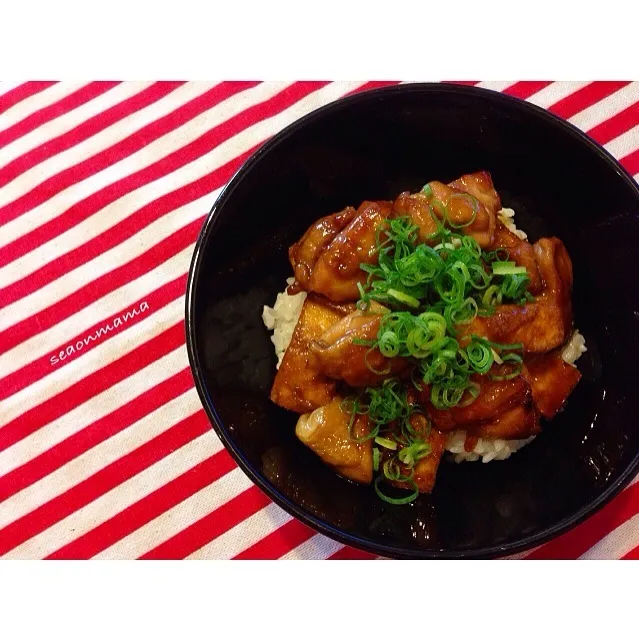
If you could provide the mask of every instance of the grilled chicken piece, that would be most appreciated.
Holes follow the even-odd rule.
[[[440,461],[443,454],[447,436],[433,427],[427,440],[431,447],[429,455],[421,459],[415,464],[413,479],[417,485],[418,489],[420,493],[430,493],[435,485],[436,477]]]
[[[472,425],[468,426],[468,431],[471,436],[480,437],[486,439],[525,439],[541,432],[539,420],[539,414],[533,402],[530,401],[524,404],[514,406],[508,409],[495,419],[489,422]]]
[[[520,238],[505,227],[502,222],[497,221],[492,249],[504,248],[508,250],[509,256],[509,260],[514,261],[517,265],[526,267],[530,281],[528,289],[531,294],[536,295],[542,290],[544,285],[535,256],[535,251],[533,246],[527,241]]]
[[[427,412],[434,425],[444,433],[459,429],[466,430],[469,437],[480,437],[490,439],[523,439],[539,433],[540,429],[538,412],[534,404],[531,386],[525,378],[521,375],[509,380],[492,380],[487,376],[475,375],[472,380],[480,386],[479,394],[474,402],[465,407],[457,406],[447,410],[435,409],[428,399],[424,402],[427,408]],[[421,398],[428,397],[428,393],[423,393]]]
[[[438,230],[438,223],[431,212],[431,208],[429,204],[429,198],[423,193],[410,194],[409,192],[403,192],[398,196],[393,205],[392,217],[410,217],[412,221],[418,228],[418,236],[419,242],[433,245],[435,243],[429,237]]]
[[[388,309],[378,304],[372,304],[367,311],[356,310],[328,328],[318,339],[311,344],[311,351],[317,362],[318,369],[325,375],[331,378],[343,380],[352,387],[376,386],[389,376],[398,374],[410,365],[405,358],[386,358],[376,349],[369,352],[370,347],[354,344],[352,340],[376,340],[381,318]]]
[[[428,415],[436,427],[443,432],[447,432],[459,429],[469,429],[471,425],[492,422],[513,407],[532,403],[532,391],[528,382],[521,375],[509,380],[491,380],[488,375],[474,375],[471,380],[479,385],[479,393],[475,401],[466,406],[455,406],[446,410],[435,409],[430,402],[430,393],[428,389],[423,392],[421,398],[427,409]]]
[[[354,442],[347,431],[351,415],[341,409],[342,398],[338,395],[328,404],[319,408],[308,414],[301,415],[297,423],[295,432],[300,441],[313,450],[324,462],[333,467],[340,475],[360,483],[371,483],[373,473],[372,450],[372,439],[362,443]],[[357,415],[352,434],[360,438],[371,432],[368,415]]]
[[[572,326],[572,306],[571,299],[572,277],[572,265],[564,244],[558,238],[541,238],[534,246],[535,256],[544,285],[543,290],[534,303],[528,303],[522,306],[512,304],[499,306],[493,316],[476,318],[466,327],[460,327],[460,333],[467,336],[475,333],[497,343],[522,343],[525,351],[531,353],[541,353],[550,351],[562,344],[570,333]]]
[[[490,176],[486,171],[477,174],[465,175],[448,185],[435,180],[429,183],[431,194],[427,197],[423,193],[414,195],[404,206],[420,229],[420,238],[425,238],[436,228],[431,213],[423,207],[427,201],[434,213],[439,219],[443,219],[444,211],[436,202],[442,203],[446,210],[448,219],[452,224],[460,227],[460,232],[472,236],[483,249],[489,247],[493,243],[496,221],[496,213],[500,206],[500,199],[493,186]],[[420,222],[424,224],[423,229]]]
[[[440,461],[444,451],[447,436],[434,428],[429,428],[426,418],[423,414],[418,413],[411,416],[411,424],[416,432],[424,433],[424,441],[430,445],[431,449],[428,455],[417,461],[413,469],[413,480],[416,484],[420,493],[430,493],[435,485],[436,476]],[[405,484],[401,482],[387,482],[399,488],[406,488]],[[397,450],[401,450],[401,444]],[[385,458],[390,455],[384,455]]]
[[[309,290],[323,295],[335,302],[346,302],[358,300],[359,296],[357,284],[365,282],[367,275],[359,266],[363,263],[373,264],[377,262],[377,231],[392,211],[392,202],[374,202],[366,201],[360,206],[354,219],[339,233],[319,256],[312,271],[309,282]]]
[[[487,211],[494,215],[501,209],[501,201],[499,196],[495,189],[490,173],[486,171],[482,171],[464,175],[449,184],[449,186],[472,195],[480,201]]]
[[[319,257],[337,235],[341,231],[355,218],[356,210],[352,207],[347,207],[340,212],[321,218],[308,229],[297,243],[293,244],[289,249],[289,260],[293,268],[296,281],[303,290],[308,290],[311,274]]]
[[[548,353],[527,357],[523,373],[531,385],[534,401],[542,415],[549,420],[556,415],[581,378],[581,374],[577,368],[568,364],[562,359],[560,351],[553,351]]]
[[[270,397],[273,402],[286,409],[300,413],[311,411],[330,402],[336,393],[336,382],[323,374],[319,369],[311,350],[311,343],[318,338],[330,327],[355,308],[354,305],[339,306],[310,293],[305,301],[291,340],[275,378]]]

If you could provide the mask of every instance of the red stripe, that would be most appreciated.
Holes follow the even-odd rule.
[[[176,535],[140,557],[140,559],[183,559],[200,548],[210,541],[218,537],[270,503],[269,498],[254,485],[212,512],[180,532]]]
[[[588,135],[594,139],[600,144],[605,144],[639,124],[639,102],[636,102],[617,114],[601,123],[588,131]]]
[[[202,225],[202,219],[197,219],[170,235],[138,257],[98,277],[88,284],[36,314],[17,323],[0,333],[0,344],[3,350],[7,351],[24,341],[52,327],[100,298],[151,271],[193,243]]]
[[[637,547],[636,547],[632,550],[624,555],[621,559],[626,560],[635,560],[639,559],[639,546]]]
[[[10,261],[70,228],[107,204],[140,187],[191,162],[250,125],[284,109],[314,90],[319,83],[298,83],[287,88],[265,102],[252,106],[206,132],[191,143],[146,167],[122,179],[90,196],[53,220],[0,250],[0,263],[4,260]],[[110,148],[48,179],[15,201],[0,208],[0,222],[6,218],[12,219],[41,204],[71,185],[82,181],[99,171],[130,155],[152,141],[166,135],[194,117],[208,110],[216,104],[254,84],[235,82],[219,85],[168,115],[154,122]]]
[[[367,552],[347,546],[346,545],[328,558],[330,560],[369,560],[376,559],[376,556]]]
[[[620,162],[625,169],[632,175],[639,173],[639,149],[635,150],[635,151],[621,159]]]
[[[529,98],[551,84],[551,81],[521,81],[523,82],[518,82],[506,88],[502,93],[525,100]]]
[[[182,345],[185,339],[183,321],[176,324],[112,362],[85,377],[58,394],[31,408],[3,426],[0,430],[0,451],[4,450],[93,397],[144,368]]]
[[[66,150],[95,135],[113,124],[154,103],[167,95],[185,83],[162,81],[153,84],[145,89],[83,122],[69,131],[47,141],[10,162],[0,170],[0,187],[4,186],[21,174],[49,158]]]
[[[210,425],[203,410],[186,418],[151,440],[106,466],[94,474],[0,530],[0,557],[106,493],[187,444],[210,429]]]
[[[0,115],[17,104],[57,83],[53,81],[33,81],[24,83],[8,91],[0,96]]]
[[[94,325],[80,334],[70,338],[62,345],[5,377],[0,379],[0,401],[23,389],[72,361],[158,311],[185,293],[187,274],[185,273],[164,285],[142,298],[122,309],[105,320]],[[132,309],[139,309],[142,302],[147,302],[150,311],[142,313],[97,338],[95,336],[98,330],[107,325],[111,325],[114,320]],[[65,358],[57,363],[52,363],[53,356],[59,359],[60,353],[68,344],[75,345],[79,342],[83,343],[81,349],[69,355],[64,352]],[[85,344],[84,339],[95,338]]]
[[[273,560],[278,559],[309,539],[317,533],[297,520],[291,520],[234,557],[234,559],[245,560]]]
[[[119,84],[119,82],[112,82],[100,81],[90,83],[52,104],[37,111],[10,127],[0,132],[0,149],[49,121],[66,113],[99,96]]]
[[[614,93],[620,89],[631,83],[627,81],[597,81],[589,84],[578,90],[549,107],[549,110],[562,118],[567,119]]]
[[[619,526],[639,512],[639,484],[634,484],[619,495],[598,512],[577,527],[560,537],[545,544],[525,557],[527,559],[577,559],[613,530]]]
[[[217,480],[235,468],[235,463],[226,450],[222,450],[149,494],[83,535],[50,554],[47,559],[87,559],[99,553]]]

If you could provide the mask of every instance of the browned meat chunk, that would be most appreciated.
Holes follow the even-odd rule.
[[[532,401],[525,404],[516,405],[510,408],[493,420],[488,422],[472,425],[468,427],[468,432],[477,437],[488,439],[525,439],[541,432],[538,413]]]
[[[352,310],[355,305],[339,306],[331,303],[321,297],[310,294],[305,301],[291,340],[274,381],[270,397],[273,402],[286,409],[300,413],[311,411],[330,402],[336,393],[336,382],[323,374],[319,369],[311,350],[311,343],[318,338],[329,328]]]
[[[372,454],[372,440],[358,443],[351,439],[348,429],[350,414],[341,409],[342,398],[337,396],[330,403],[315,410],[311,413],[300,416],[296,426],[296,436],[326,463],[333,467],[340,475],[361,483],[371,483],[373,471]],[[357,415],[352,434],[360,439],[371,431],[367,415]]]
[[[501,209],[501,201],[499,196],[495,189],[490,173],[486,171],[481,171],[474,173],[464,175],[449,184],[449,186],[464,192],[468,193],[478,199],[489,212],[494,215]]]
[[[440,461],[443,454],[447,436],[436,429],[432,427],[426,441],[431,447],[430,453],[425,457],[417,461],[414,468],[414,474],[413,479],[417,485],[418,489],[420,493],[430,493],[435,485],[436,477]]]
[[[376,349],[369,352],[370,347],[353,343],[353,339],[370,341],[376,339],[380,321],[385,308],[374,303],[368,311],[356,310],[328,328],[310,347],[316,359],[319,370],[328,377],[342,380],[354,387],[376,386],[386,378],[406,369],[410,365],[405,358],[386,358]]]
[[[542,415],[548,419],[555,416],[581,378],[581,374],[577,368],[568,364],[563,360],[559,351],[554,351],[546,354],[537,355],[527,358],[524,373],[531,384],[534,400]]]
[[[420,228],[420,238],[423,242],[437,227],[430,210],[441,220],[446,215],[452,226],[460,227],[459,231],[473,237],[482,248],[488,248],[493,242],[496,220],[496,213],[500,206],[500,199],[493,186],[490,176],[486,171],[474,174],[466,175],[448,185],[435,181],[428,183],[428,195],[422,193],[411,196],[402,193],[400,203],[395,205],[398,211],[406,212]]]
[[[320,255],[333,240],[337,234],[345,228],[355,218],[356,210],[352,207],[346,207],[344,210],[322,218],[309,228],[297,243],[293,244],[289,249],[289,260],[293,268],[295,278],[303,290],[308,290],[311,274]]]
[[[535,256],[535,251],[532,245],[527,241],[520,238],[509,230],[498,220],[496,227],[494,240],[492,249],[502,248],[507,249],[509,254],[509,260],[513,261],[520,266],[524,266],[527,270],[530,281],[528,288],[531,294],[535,295],[543,289],[543,283]]]
[[[336,302],[356,301],[360,297],[357,284],[365,282],[367,275],[359,266],[363,263],[373,264],[377,262],[377,230],[391,213],[392,202],[370,202],[366,201],[360,206],[355,217],[333,240],[317,259],[309,281],[309,290],[319,293]]]
[[[541,238],[534,246],[535,256],[544,284],[543,290],[534,303],[523,305],[501,305],[490,317],[478,317],[462,331],[466,335],[477,334],[497,343],[522,343],[526,352],[535,353],[547,352],[561,345],[567,339],[572,327],[572,307],[571,298],[572,276],[572,265],[564,244],[558,238]]]
[[[458,405],[446,410],[435,409],[429,401],[429,393],[425,392],[422,396],[422,400],[426,399],[427,412],[434,425],[441,431],[446,432],[458,429],[470,429],[471,425],[490,424],[513,407],[532,403],[532,392],[529,384],[521,375],[509,380],[491,380],[488,375],[475,375],[471,380],[479,385],[479,393],[475,401],[467,406]]]
[[[421,243],[434,244],[429,237],[437,231],[438,227],[438,223],[432,213],[426,195],[422,193],[411,194],[407,192],[403,192],[398,196],[393,205],[393,210],[392,217],[410,217],[412,222],[418,227],[418,238]]]

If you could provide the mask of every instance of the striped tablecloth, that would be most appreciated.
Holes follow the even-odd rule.
[[[346,94],[390,83],[128,82],[0,83],[0,556],[11,558],[338,558],[367,556],[312,532],[268,500],[235,465],[208,424],[193,384],[186,353],[183,320],[186,276],[198,231],[219,191],[257,146],[299,117]],[[529,100],[571,121],[604,146],[639,179],[639,82],[485,82],[475,84]],[[639,556],[639,484],[634,483],[599,513],[570,533],[532,552],[529,557],[612,558]]]

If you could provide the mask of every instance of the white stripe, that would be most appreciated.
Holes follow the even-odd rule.
[[[125,429],[70,461],[48,475],[3,502],[0,508],[0,528],[22,517],[67,491],[132,451],[138,448],[200,410],[201,405],[194,387],[155,410]]]
[[[8,374],[45,355],[58,345],[61,349],[77,336],[84,337],[83,333],[102,320],[118,312],[123,311],[137,300],[141,300],[157,288],[184,273],[188,270],[192,250],[184,249],[179,253],[143,275],[115,289],[77,312],[19,344],[0,356],[0,369],[3,374]],[[32,311],[28,303],[36,304],[38,291],[14,304],[20,307],[26,316],[39,310],[39,306]],[[189,220],[180,220],[177,215],[172,217],[174,224],[185,223]],[[194,217],[201,216],[202,210],[194,209]],[[47,294],[51,287],[55,287],[55,282],[47,286]],[[7,319],[8,312],[4,312],[2,323]],[[60,298],[66,296],[66,291],[61,291]],[[65,280],[72,279],[73,274],[69,274]],[[95,278],[100,273],[94,273]]]
[[[165,512],[96,556],[95,559],[115,559],[139,557],[148,552],[223,505],[252,486],[252,481],[237,467],[225,475]]]
[[[569,119],[570,122],[581,129],[587,131],[610,119],[639,100],[639,82],[632,82],[631,84],[619,90],[589,107],[583,110]]]
[[[639,545],[639,514],[637,514],[612,531],[580,557],[580,559],[590,560],[595,559],[619,559]]]
[[[58,154],[31,168],[0,189],[0,207],[17,199],[51,177],[82,162],[111,147],[148,125],[166,116],[211,88],[213,84],[193,82],[185,84],[161,99],[119,121],[90,138]],[[162,141],[168,136],[164,136],[116,163],[91,176],[90,181],[95,181],[95,189],[93,184],[86,185],[89,179],[70,186],[31,211],[17,219],[25,218],[27,228],[32,229],[65,211],[70,206],[106,186],[143,168],[164,157]],[[174,131],[188,130],[193,121],[189,121]],[[47,217],[33,214],[44,207]],[[13,231],[13,225],[17,220],[7,225],[8,231]]]
[[[126,329],[116,336],[106,339],[103,343],[63,366],[52,366],[52,372],[2,401],[2,422],[8,423],[26,411],[65,390],[84,377],[92,373],[151,339],[165,330],[177,324],[184,316],[183,298],[179,298],[152,315]],[[113,304],[125,306],[126,302],[116,299]],[[150,277],[149,286],[153,284]]]
[[[181,346],[132,375],[75,407],[0,453],[0,468],[3,475],[17,468],[82,430],[95,421],[108,415],[130,401],[138,397],[146,391],[185,369],[188,364],[185,346]]]
[[[502,92],[509,87],[517,83],[511,80],[512,81],[490,81],[480,82],[476,87],[488,89],[498,92]]]
[[[548,108],[557,102],[567,97],[590,83],[586,81],[561,81],[559,82],[554,82],[536,93],[526,100],[543,108]]]
[[[299,560],[314,560],[325,559],[344,547],[342,544],[320,534],[315,535],[280,558],[290,560],[292,559]]]
[[[137,94],[153,84],[153,82],[123,82],[101,94],[71,111],[53,119],[11,143],[2,150],[2,164],[6,165],[13,160],[35,148],[50,141],[59,136],[77,127],[93,117]],[[33,169],[34,165],[28,168]]]
[[[204,434],[98,498],[22,544],[3,556],[6,559],[29,558],[42,558],[57,550],[108,520],[148,495],[191,469],[222,449],[221,441],[211,432]]]
[[[636,126],[604,145],[607,150],[616,158],[620,160],[636,150],[639,146],[639,125]]]
[[[56,102],[73,93],[82,87],[87,85],[87,82],[59,82],[23,100],[0,115],[0,131],[6,130],[15,124],[25,119],[34,113]]]
[[[208,543],[188,556],[187,559],[231,559],[260,541],[288,522],[292,520],[292,516],[275,504],[271,503],[222,535]]]

